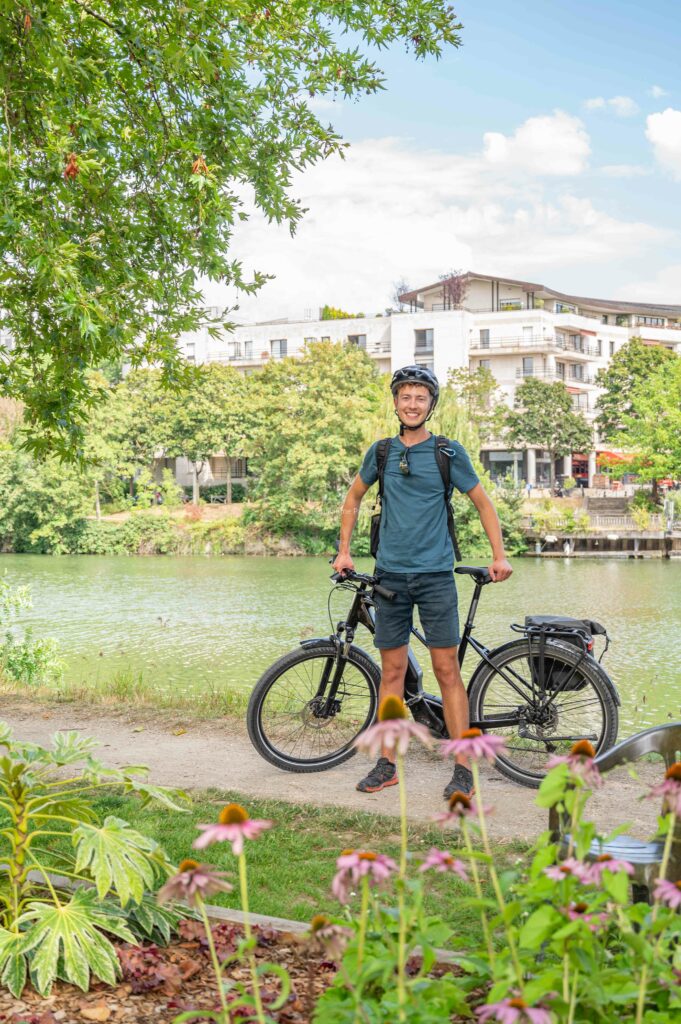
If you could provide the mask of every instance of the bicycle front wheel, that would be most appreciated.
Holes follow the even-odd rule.
[[[618,713],[615,698],[596,664],[582,657],[578,648],[551,639],[545,643],[543,682],[543,694],[535,692],[540,672],[537,640],[532,644],[526,639],[511,643],[491,654],[492,665],[485,663],[473,680],[469,696],[471,718],[484,730],[506,738],[507,751],[497,759],[496,766],[503,775],[524,786],[538,787],[546,773],[546,764],[550,756],[567,754],[574,743],[581,739],[589,739],[598,754],[608,749],[615,743],[618,729]],[[520,694],[508,683],[509,678],[514,681]],[[491,721],[486,729],[485,720]],[[533,668],[535,685],[533,692]]]
[[[354,647],[350,649],[332,709],[327,710],[325,696],[319,697],[320,680],[333,675],[337,648],[330,642],[322,642],[312,647],[303,647],[282,657],[264,673],[252,692],[247,713],[247,727],[252,744],[266,760],[282,769],[297,772],[310,772],[328,769],[344,762],[356,752],[353,743],[357,736],[373,722],[376,717],[380,676],[379,668],[366,654]]]

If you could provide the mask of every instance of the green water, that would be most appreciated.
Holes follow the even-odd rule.
[[[324,559],[224,558],[45,557],[6,555],[0,565],[14,584],[30,583],[34,608],[21,614],[21,625],[33,625],[36,634],[59,639],[70,681],[102,684],[121,671],[143,672],[145,680],[166,696],[181,692],[195,696],[197,703],[211,691],[250,690],[265,667],[305,636],[326,635],[330,631],[327,607],[330,568]],[[613,641],[604,663],[619,688],[623,703],[621,737],[652,724],[681,718],[681,564],[664,561],[516,559],[513,579],[484,589],[479,610],[476,635],[489,644],[513,638],[507,626],[528,613],[558,613],[599,619],[607,627]],[[348,593],[334,590],[330,607],[334,622],[345,614],[350,600]],[[465,609],[471,590],[468,579],[459,583],[460,607]],[[371,638],[361,629],[356,642],[373,651]],[[357,568],[370,572],[373,563],[359,561]]]

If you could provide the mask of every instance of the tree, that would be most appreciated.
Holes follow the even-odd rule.
[[[96,0],[44,0],[39,4],[4,3],[0,25],[0,187],[4,201],[0,229],[0,329],[9,331],[14,343],[0,365],[0,385],[8,396],[24,401],[32,447],[58,447],[69,456],[78,451],[87,410],[104,394],[88,387],[87,370],[108,363],[159,364],[166,381],[175,385],[184,373],[176,342],[178,333],[207,325],[215,333],[222,325],[205,310],[200,281],[210,279],[249,293],[264,283],[264,273],[246,276],[232,247],[233,226],[248,215],[243,204],[251,198],[267,218],[295,228],[303,213],[302,203],[291,196],[292,174],[345,149],[341,137],[312,111],[309,99],[327,94],[355,97],[382,89],[382,73],[360,44],[374,50],[402,40],[418,59],[460,44],[459,25],[447,0],[357,0],[335,5],[301,0],[267,6],[253,0],[186,0],[182,3],[151,4],[147,0],[107,3]]]
[[[474,370],[463,368],[451,370],[448,377],[447,387],[465,407],[469,418],[475,423],[480,439],[483,443],[500,436],[506,410],[495,377],[487,367],[479,367]]]
[[[547,450],[550,456],[550,481],[553,486],[555,475],[555,461],[557,457],[587,450],[592,446],[592,429],[582,414],[573,412],[570,394],[561,382],[548,383],[535,378],[527,378],[516,390],[513,410],[508,410],[505,416],[506,441],[510,446],[537,447]]]
[[[646,346],[639,337],[633,337],[615,353],[607,367],[598,371],[596,382],[603,390],[599,395],[597,401],[598,416],[595,423],[604,440],[612,441],[615,435],[624,439],[623,443],[627,447],[627,441],[622,432],[624,421],[633,414],[633,392],[640,383],[656,372],[658,368],[669,364],[669,360],[677,358],[671,351],[661,346]]]
[[[443,305],[445,309],[456,309],[460,308],[467,293],[467,281],[465,276],[460,270],[456,270],[440,275],[439,279],[442,283],[442,291]]]
[[[403,276],[393,283],[390,297],[391,301],[391,306],[401,312],[402,312],[405,305],[400,297],[412,290],[410,285]]]
[[[381,383],[372,360],[359,348],[326,342],[310,343],[303,358],[289,358],[269,363],[259,375],[253,377],[253,392],[248,407],[248,429],[252,436],[252,464],[256,479],[249,519],[277,534],[291,533],[308,542],[327,544],[337,535],[341,502],[350,483],[357,471],[363,454],[367,422],[374,414],[380,401]]]
[[[362,318],[366,315],[363,312],[355,313],[346,312],[339,308],[325,304],[320,311],[320,320],[324,321],[357,318]]]
[[[630,411],[623,416],[621,433],[614,435],[615,440],[635,451],[634,461],[627,465],[628,470],[636,472],[642,479],[655,481],[660,478],[669,477],[676,480],[681,479],[681,359],[674,358],[659,365],[655,372],[640,381],[630,394]]]

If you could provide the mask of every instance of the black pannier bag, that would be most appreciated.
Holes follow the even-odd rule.
[[[575,618],[557,615],[535,615],[525,617],[525,628],[532,637],[542,635],[547,638],[556,639],[571,644],[581,651],[590,654],[593,648],[593,636],[598,635],[608,636],[605,627],[595,620]],[[586,684],[584,677],[573,672],[572,668],[549,657],[544,657],[544,674],[547,689],[566,692],[582,690]],[[535,658],[535,670],[539,676],[539,658]]]

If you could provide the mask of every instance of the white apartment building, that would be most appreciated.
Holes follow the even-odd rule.
[[[571,395],[574,407],[593,420],[598,390],[594,382],[596,373],[627,340],[636,335],[649,345],[661,345],[681,352],[681,307],[596,299],[560,293],[541,284],[489,276],[470,272],[457,279],[455,286],[441,280],[400,296],[406,311],[389,315],[338,320],[279,320],[240,326],[218,343],[205,332],[183,335],[179,342],[185,357],[197,363],[227,362],[250,374],[272,359],[300,355],[308,341],[326,340],[358,345],[375,360],[379,371],[388,373],[410,362],[429,367],[445,382],[450,369],[488,367],[510,406],[517,386],[526,376],[563,382]],[[510,473],[517,479],[540,485],[549,482],[548,454],[540,450],[510,452],[494,443],[486,445],[480,455],[494,478]],[[597,466],[598,453],[607,449],[595,434],[592,451],[566,457],[556,472],[581,477],[591,485]]]

